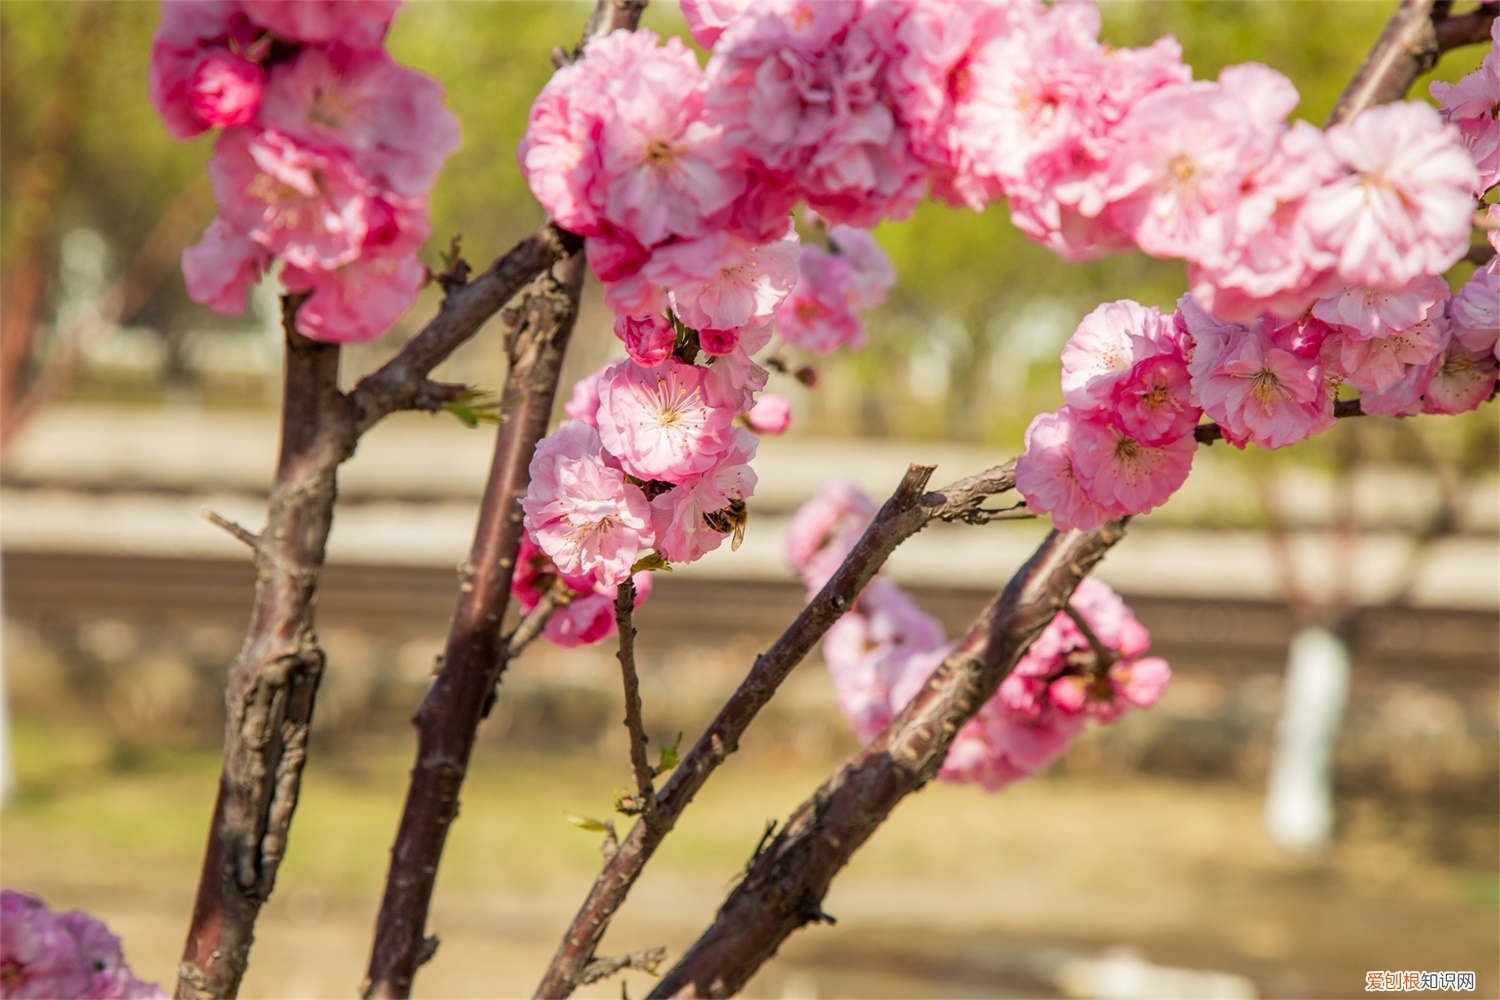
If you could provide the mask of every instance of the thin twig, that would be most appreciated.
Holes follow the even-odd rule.
[[[1097,669],[1102,672],[1119,659],[1119,654],[1102,641],[1096,632],[1071,602],[1063,606],[1063,611],[1085,637],[1095,657]]]
[[[593,959],[584,971],[580,980],[581,984],[592,984],[625,969],[636,969],[656,976],[660,964],[665,960],[666,948],[659,946],[632,952],[624,955]]]
[[[736,750],[741,735],[783,682],[838,618],[847,612],[896,547],[933,520],[962,518],[967,512],[981,508],[991,497],[1014,489],[1014,461],[956,481],[941,490],[925,491],[934,467],[913,465],[827,583],[764,654],[758,656],[749,672],[655,797],[653,822],[637,822],[600,873],[566,932],[535,994],[541,997],[567,997],[576,987],[614,915],[651,856],[710,775]]]
[[[646,822],[651,822],[655,809],[655,795],[653,783],[653,772],[647,756],[647,738],[643,722],[643,713],[634,654],[634,641],[636,632],[633,622],[635,591],[633,580],[628,578],[619,585],[615,602],[615,616],[618,634],[618,647],[617,658],[620,664],[624,691],[625,725],[629,734],[629,751],[636,784],[635,808]]]
[[[233,537],[247,546],[254,552],[258,547],[260,542],[260,536],[233,520],[210,509],[203,509],[202,514],[207,521],[225,531]]]
[[[1209,422],[1195,426],[1193,435],[1196,442],[1200,444],[1211,444],[1224,439],[1222,427],[1218,423]],[[1346,419],[1364,416],[1359,399],[1334,401],[1333,407],[1335,419]]]
[[[998,688],[1034,638],[1066,603],[1077,585],[1124,534],[1122,522],[1113,522],[1092,532],[1054,531],[978,618],[914,698],[869,745],[854,754],[796,810],[778,835],[753,859],[743,880],[731,892],[711,926],[657,985],[650,996],[727,996],[737,992],[789,934],[807,923],[826,921],[821,903],[833,878],[901,800],[935,777],[956,734]]]

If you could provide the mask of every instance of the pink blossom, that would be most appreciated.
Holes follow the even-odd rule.
[[[815,210],[832,221],[870,226],[884,218],[898,219],[909,215],[922,196],[926,167],[913,151],[906,131],[898,122],[882,85],[886,57],[873,26],[862,21],[856,1],[800,3],[791,18],[771,8],[758,8],[735,20],[719,38],[708,66],[707,107],[724,126],[725,142],[750,164],[795,187]]]
[[[789,343],[825,356],[842,347],[859,348],[867,342],[866,331],[852,304],[855,293],[855,274],[849,260],[840,254],[831,254],[815,246],[804,246],[798,265],[799,275],[796,286],[776,314],[777,329],[783,339]]]
[[[241,0],[246,11],[255,21],[286,41],[309,43],[338,42],[352,47],[368,49],[378,48],[382,43],[391,20],[401,5],[401,0]]]
[[[1033,418],[1026,432],[1024,453],[1016,460],[1016,485],[1031,510],[1050,515],[1056,527],[1091,530],[1114,516],[1110,509],[1093,499],[1080,482],[1079,460],[1075,455],[1075,440],[1089,433],[1099,434],[1101,430],[1072,408],[1066,406],[1056,412],[1040,414]]]
[[[222,92],[228,100],[220,102],[198,88],[206,83],[211,91],[217,85],[213,79],[214,71],[206,69],[203,78],[196,79],[200,65],[211,60],[219,67],[236,62],[260,33],[234,0],[178,0],[161,6],[161,20],[153,38],[148,83],[150,98],[172,135],[185,140],[201,133],[218,123],[206,119],[200,111],[242,108],[249,89],[225,85]]]
[[[1500,182],[1500,115],[1500,20],[1491,25],[1492,44],[1478,69],[1459,80],[1455,85],[1435,80],[1430,86],[1431,95],[1440,103],[1444,120],[1456,126],[1478,171],[1478,182],[1474,190],[1478,194]]]
[[[261,104],[261,122],[305,145],[348,151],[358,171],[374,185],[407,196],[426,196],[447,156],[460,146],[458,119],[445,107],[441,83],[394,61],[382,50],[336,46],[304,48],[296,57],[273,67]]]
[[[246,124],[254,118],[259,107],[266,80],[265,71],[260,65],[222,48],[213,48],[206,51],[195,66],[189,84],[189,104],[196,118],[209,127],[227,127]]]
[[[1421,274],[1439,274],[1467,253],[1476,174],[1454,128],[1443,124],[1436,111],[1427,105],[1408,102],[1377,106],[1327,131],[1327,142],[1348,173],[1309,196],[1306,209],[1309,228],[1318,244],[1336,254],[1338,275],[1349,284],[1372,287],[1401,287]]]
[[[758,398],[755,404],[744,416],[751,430],[759,434],[781,435],[787,431],[791,422],[791,405],[789,400],[782,396],[771,393],[765,393]]]
[[[1201,409],[1193,403],[1190,377],[1184,359],[1178,353],[1164,353],[1152,356],[1136,363],[1127,377],[1115,384],[1112,390],[1109,410],[1117,427],[1126,434],[1149,446],[1165,445],[1191,434],[1201,415]]]
[[[680,7],[692,38],[699,45],[707,49],[712,48],[726,27],[736,19],[754,6],[755,0],[680,0]]]
[[[0,893],[0,980],[6,997],[48,999],[62,997],[88,997],[103,1000],[155,1000],[166,996],[156,984],[137,980],[125,963],[119,939],[97,919],[78,910],[55,915],[39,898],[7,889]]]
[[[831,226],[828,231],[830,249],[848,262],[850,271],[849,302],[856,309],[872,309],[882,304],[895,281],[895,269],[889,258],[868,230],[850,226]]]
[[[714,406],[739,414],[752,408],[757,395],[768,383],[769,373],[752,359],[751,353],[765,346],[765,332],[753,326],[740,329],[737,345],[728,353],[714,357],[704,376],[704,388],[706,399]]]
[[[868,585],[854,608],[830,627],[823,641],[823,653],[841,708],[863,743],[874,737],[906,702],[895,690],[912,668],[914,658],[930,669],[940,663],[946,639],[941,624],[918,608],[906,594],[888,580],[876,579]]]
[[[1333,411],[1322,367],[1316,360],[1302,357],[1272,335],[1287,330],[1264,318],[1251,327],[1220,327],[1224,332],[1207,339],[1195,335],[1196,347],[1190,366],[1194,388],[1205,413],[1220,424],[1226,439],[1242,447],[1249,440],[1270,450],[1292,444],[1332,425]]]
[[[748,464],[754,455],[758,442],[750,432],[736,428],[733,443],[718,464],[701,475],[659,495],[651,501],[658,550],[663,557],[675,563],[691,562],[718,548],[726,536],[724,525],[732,522],[731,507],[737,502],[742,502],[752,494],[758,478]]]
[[[1448,313],[1453,336],[1470,352],[1482,352],[1488,347],[1492,353],[1500,350],[1495,341],[1500,334],[1500,259],[1492,259],[1489,263],[1475,271],[1459,292],[1448,303]]]
[[[1243,108],[1220,84],[1198,83],[1163,88],[1143,98],[1114,131],[1109,190],[1111,218],[1148,254],[1200,261],[1216,260],[1231,244],[1234,207],[1246,169],[1271,155],[1276,140],[1255,127]]]
[[[860,488],[844,480],[826,483],[818,494],[801,506],[794,515],[786,530],[786,558],[791,567],[801,575],[810,590],[821,589],[828,576],[822,572],[827,560],[819,559],[820,553],[832,553],[835,568],[876,513],[876,507]]]
[[[647,369],[625,360],[610,367],[600,381],[599,436],[608,452],[617,458],[625,471],[643,480],[653,480],[684,483],[716,465],[733,442],[732,425],[738,410],[713,403],[705,389],[705,370],[670,358],[659,367]]]
[[[245,309],[249,287],[258,281],[270,263],[270,254],[233,226],[221,219],[215,217],[198,244],[184,249],[182,256],[182,268],[188,293],[192,300],[227,315],[240,315]]]
[[[1357,340],[1383,338],[1414,326],[1442,307],[1450,292],[1447,284],[1441,277],[1423,274],[1404,286],[1393,289],[1347,287],[1320,298],[1313,306],[1311,315],[1343,330],[1347,337]]]
[[[1115,426],[1093,418],[1075,421],[1069,438],[1074,476],[1086,495],[1112,516],[1145,513],[1161,505],[1186,481],[1197,446],[1190,432],[1158,445],[1148,445]]]
[[[1371,392],[1385,392],[1401,380],[1409,368],[1425,366],[1444,351],[1450,338],[1448,327],[1440,306],[1430,315],[1407,329],[1373,338],[1359,338],[1345,335],[1337,338],[1337,368],[1344,380],[1358,390]],[[1330,353],[1335,343],[1328,343],[1325,347]]]
[[[601,585],[615,584],[626,577],[639,556],[654,545],[648,500],[639,488],[626,481],[624,473],[606,463],[598,431],[577,420],[566,422],[539,444],[529,466],[530,484],[522,505],[527,529],[541,549],[563,574],[574,577],[592,576]]]
[[[597,430],[597,417],[599,406],[599,382],[612,365],[606,364],[588,375],[581,378],[575,383],[569,400],[564,405],[564,413],[570,420],[581,420]]]
[[[717,329],[709,327],[704,327],[698,331],[698,341],[700,349],[707,355],[717,357],[731,354],[738,348],[740,338],[738,329]]]
[[[667,359],[672,353],[676,338],[676,332],[670,322],[659,314],[643,316],[617,316],[612,331],[624,343],[627,353],[634,362],[643,367],[654,367]]]
[[[643,273],[654,283],[671,291],[670,299],[677,316],[693,328],[732,329],[769,319],[796,283],[799,246],[794,233],[768,244],[756,244],[721,231],[693,240],[680,242],[655,250]]]
[[[1158,310],[1129,300],[1103,303],[1086,315],[1063,348],[1061,382],[1064,396],[1070,406],[1083,410],[1100,409],[1110,406],[1115,386],[1128,378],[1137,362],[1174,350],[1171,326]]]
[[[317,152],[277,132],[256,132],[241,127],[223,133],[208,168],[222,217],[256,244],[295,267],[311,269],[333,269],[353,261],[359,256],[371,222],[372,203],[369,188],[344,154]]]
[[[560,647],[569,648],[595,643],[613,634],[616,628],[614,606],[617,595],[617,584],[598,584],[592,577],[572,578],[563,576],[529,536],[523,535],[511,590],[518,600],[522,614],[528,614],[535,609],[546,591],[552,590],[556,603],[543,628],[543,636]],[[652,573],[640,572],[632,576],[635,592],[633,606],[638,608],[652,590]]]
[[[1422,411],[1427,413],[1456,414],[1476,409],[1495,394],[1500,365],[1496,359],[1493,333],[1488,344],[1481,344],[1478,349],[1472,349],[1456,338],[1451,341],[1442,355],[1430,364],[1431,376],[1423,395]]]
[[[296,314],[296,325],[299,332],[315,340],[339,343],[357,343],[372,340],[387,332],[412,305],[427,278],[427,269],[413,256],[380,253],[369,255],[333,270],[304,269],[288,265],[281,273],[282,282],[290,293],[311,293]]]

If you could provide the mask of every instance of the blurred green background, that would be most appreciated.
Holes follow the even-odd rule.
[[[1226,978],[1149,979],[1148,995],[1344,996],[1361,992],[1365,969],[1477,969],[1481,996],[1500,990],[1500,692],[1496,672],[1496,426],[1492,411],[1453,420],[1355,421],[1277,455],[1204,448],[1190,486],[1159,514],[1139,520],[1104,572],[1131,601],[1177,674],[1160,706],[1084,738],[1061,765],[994,798],[969,787],[934,786],[903,808],[858,857],[827,902],[840,925],[799,933],[753,988],[761,996],[1092,996],[1146,962]],[[212,140],[172,141],[144,95],[154,3],[0,2],[0,251],[7,352],[35,330],[21,363],[36,406],[4,449],[4,669],[14,744],[0,862],[5,883],[98,912],[120,932],[141,975],[169,981],[187,916],[217,768],[222,675],[243,630],[251,572],[241,552],[198,518],[205,505],[256,525],[271,464],[280,357],[272,282],[242,318],[222,318],[186,300],[176,259],[214,213],[203,169]],[[1182,266],[1129,254],[1071,267],[1017,235],[999,208],[983,216],[930,204],[877,234],[899,273],[889,303],[868,315],[871,348],[822,363],[816,392],[780,385],[797,404],[792,436],[764,444],[746,549],[665,578],[640,615],[644,694],[653,737],[692,736],[801,600],[777,551],[787,516],[829,474],[887,489],[907,460],[940,459],[948,479],[1015,453],[1029,415],[1058,405],[1057,349],[1097,302],[1126,296],[1167,307],[1183,290]],[[411,753],[410,714],[441,644],[489,442],[446,418],[403,415],[373,432],[346,473],[318,623],[330,657],[301,808],[279,888],[262,921],[248,995],[345,995],[356,987]],[[611,651],[534,649],[514,668],[478,751],[437,894],[432,927],[445,943],[417,983],[422,995],[507,996],[527,992],[597,867],[597,842],[563,814],[601,815],[628,776]],[[577,38],[588,4],[412,2],[393,25],[393,54],[443,82],[465,138],[435,187],[429,265],[455,233],[476,266],[501,253],[542,218],[516,172],[514,150],[555,46]],[[814,655],[684,820],[611,933],[610,952],[663,942],[679,953],[708,918],[770,818],[784,816],[853,744]],[[1128,46],[1173,32],[1201,78],[1232,62],[1260,58],[1291,76],[1304,96],[1299,115],[1320,122],[1392,8],[1387,2],[1222,2],[1107,2],[1104,38]],[[1272,846],[1260,823],[1290,635],[1355,606],[1354,679],[1333,781],[1338,823],[1327,851],[1300,857]],[[1038,524],[930,529],[901,554],[894,572],[951,630],[961,627],[1040,535]],[[504,375],[493,328],[467,346],[438,374],[494,388]],[[568,366],[580,375],[617,351],[593,287]],[[345,350],[345,381],[374,366],[433,312],[430,292],[389,338]],[[681,28],[673,3],[650,7],[644,24],[664,34]],[[1471,49],[1438,68],[1451,81],[1480,60]]]

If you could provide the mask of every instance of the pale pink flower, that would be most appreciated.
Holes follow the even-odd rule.
[[[1217,343],[1195,336],[1196,346],[1190,365],[1194,388],[1205,413],[1220,424],[1226,440],[1242,447],[1248,440],[1270,450],[1292,444],[1331,426],[1333,419],[1332,401],[1325,384],[1324,372],[1316,357],[1306,358],[1277,343],[1273,336],[1280,328],[1264,318],[1251,327],[1223,328],[1229,331]]]
[[[582,421],[597,429],[597,417],[599,406],[599,383],[613,363],[608,363],[576,381],[569,399],[564,405],[564,413],[569,419]]]
[[[1423,395],[1422,411],[1427,413],[1456,414],[1476,409],[1494,395],[1500,364],[1497,359],[1493,332],[1489,344],[1481,344],[1478,349],[1472,349],[1455,337],[1441,356],[1433,361],[1429,367],[1431,374]]]
[[[209,127],[228,127],[246,124],[254,118],[259,107],[266,80],[266,73],[260,65],[224,48],[212,48],[205,51],[193,70],[189,85],[189,105],[196,118]]]
[[[763,0],[680,0],[680,9],[688,26],[690,35],[696,43],[706,49],[711,49],[726,27]]]
[[[716,405],[705,390],[705,370],[670,358],[657,368],[643,368],[627,360],[608,368],[600,381],[599,436],[608,452],[618,460],[625,471],[641,479],[683,483],[715,466],[733,443],[732,425],[738,409]]]
[[[1414,326],[1436,311],[1440,311],[1450,295],[1449,287],[1442,278],[1434,275],[1421,275],[1406,285],[1392,289],[1346,287],[1322,297],[1313,306],[1311,315],[1342,330],[1347,337],[1358,340],[1386,337]]]
[[[1328,145],[1348,173],[1309,196],[1306,210],[1308,227],[1320,245],[1336,254],[1338,275],[1349,284],[1372,287],[1400,287],[1421,274],[1440,274],[1465,254],[1468,246],[1476,172],[1453,127],[1445,125],[1429,105],[1408,102],[1377,106],[1327,131]]]
[[[1234,211],[1243,176],[1249,167],[1269,156],[1276,140],[1257,129],[1245,110],[1221,85],[1201,82],[1164,88],[1143,98],[1112,133],[1114,145],[1109,182],[1110,216],[1147,254],[1201,261],[1214,261],[1230,246]]]
[[[791,422],[791,405],[788,399],[780,395],[772,393],[764,393],[757,400],[754,406],[744,415],[751,430],[759,434],[781,435],[787,431]]]
[[[799,276],[795,287],[776,313],[776,326],[781,337],[789,343],[825,356],[843,347],[858,348],[867,343],[866,331],[852,303],[855,286],[854,270],[849,260],[840,254],[830,254],[817,246],[803,246],[798,266]]]
[[[599,433],[581,421],[568,421],[539,443],[529,466],[530,484],[522,504],[526,527],[540,548],[564,575],[575,577],[591,576],[601,585],[615,584],[627,577],[639,556],[654,545],[649,504],[642,490],[625,480],[625,474],[605,461]]]
[[[706,397],[711,404],[737,414],[742,413],[753,407],[757,394],[768,384],[769,372],[753,360],[751,354],[766,345],[765,332],[754,326],[740,329],[737,344],[730,353],[714,357],[704,376],[704,388]]]
[[[832,221],[869,226],[883,219],[907,217],[922,197],[926,167],[916,155],[883,90],[885,55],[871,26],[861,21],[857,2],[842,2],[797,3],[791,17],[773,8],[759,8],[735,20],[719,38],[708,66],[707,104],[715,119],[723,123],[725,142],[749,163],[796,188],[814,209]]]
[[[906,702],[894,690],[912,667],[912,660],[919,657],[924,665],[937,666],[947,640],[941,625],[915,605],[908,596],[888,580],[876,579],[868,585],[854,608],[830,627],[823,641],[823,653],[841,708],[863,743],[874,737]]]
[[[412,255],[374,253],[332,270],[305,269],[288,265],[281,272],[282,283],[290,293],[312,293],[297,311],[296,325],[299,332],[313,339],[339,343],[354,343],[372,340],[387,332],[412,305],[427,277],[427,268]]]
[[[643,367],[654,367],[667,359],[672,353],[676,338],[676,332],[671,323],[658,314],[643,316],[617,316],[613,326],[613,332],[624,344],[628,355],[637,364]]]
[[[1469,352],[1482,352],[1487,348],[1493,352],[1500,352],[1497,342],[1500,331],[1500,257],[1475,271],[1459,292],[1448,303],[1448,314],[1453,335]]]
[[[401,0],[241,0],[246,11],[255,21],[286,41],[309,43],[339,43],[357,48],[376,49],[382,44],[390,23],[401,4]]]
[[[1451,335],[1441,306],[1430,315],[1404,330],[1370,338],[1361,338],[1344,335],[1329,339],[1324,348],[1331,353],[1335,343],[1338,349],[1336,366],[1343,379],[1351,386],[1364,392],[1386,392],[1405,376],[1410,367],[1424,367],[1445,351]]]
[[[198,244],[185,249],[182,254],[182,268],[188,293],[192,300],[227,315],[240,315],[245,309],[249,287],[258,281],[270,263],[270,254],[235,227],[221,219],[215,217]]]
[[[655,250],[643,273],[653,283],[670,290],[672,307],[682,321],[693,328],[732,329],[768,320],[796,283],[799,245],[794,232],[784,238],[767,244],[754,243],[720,231],[694,240],[678,242]]]
[[[857,486],[847,482],[837,481],[826,484],[818,494],[800,507],[788,525],[785,543],[787,562],[800,575],[810,594],[820,590],[861,535],[876,511],[874,504]]]
[[[884,302],[887,294],[895,282],[895,269],[889,258],[868,230],[850,226],[831,226],[828,231],[830,249],[850,264],[849,302],[854,308],[863,310],[877,307]]]
[[[1064,407],[1057,412],[1039,414],[1033,418],[1025,434],[1025,451],[1016,461],[1016,486],[1031,510],[1050,516],[1057,527],[1091,530],[1114,516],[1108,508],[1093,499],[1081,484],[1074,448],[1075,439],[1091,433],[1101,433],[1101,428],[1088,426],[1088,420],[1070,407]]]
[[[223,219],[257,244],[297,268],[330,269],[352,262],[359,256],[371,223],[372,201],[368,186],[346,155],[321,152],[308,148],[277,132],[255,132],[245,127],[224,132],[207,167]]]
[[[694,479],[682,483],[654,498],[651,502],[658,552],[673,563],[688,563],[719,547],[726,536],[721,526],[726,522],[716,515],[729,515],[732,504],[746,500],[753,493],[758,478],[749,465],[758,443],[754,435],[736,427],[732,445],[715,466]]]
[[[338,46],[305,48],[292,59],[273,66],[261,104],[260,122],[302,143],[325,148],[347,150],[359,172],[377,186],[405,196],[424,196],[430,189],[446,157],[460,146],[458,120],[444,105],[443,88],[436,80],[393,61],[382,49],[364,50]]]
[[[1456,126],[1478,171],[1478,181],[1474,193],[1480,193],[1500,182],[1500,19],[1491,25],[1492,45],[1478,68],[1452,85],[1438,80],[1431,83],[1430,94],[1441,104],[1443,119]]]

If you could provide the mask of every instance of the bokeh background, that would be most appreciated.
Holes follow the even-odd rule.
[[[825,905],[839,924],[800,931],[750,989],[764,996],[1343,996],[1361,993],[1367,969],[1474,970],[1480,995],[1500,996],[1500,685],[1497,681],[1497,432],[1493,411],[1452,419],[1348,421],[1316,440],[1274,455],[1204,448],[1188,489],[1135,526],[1100,574],[1126,595],[1176,672],[1161,705],[1084,738],[1058,767],[997,795],[939,784],[905,804],[836,883]],[[257,525],[274,456],[280,347],[272,282],[242,319],[221,318],[187,301],[176,263],[214,211],[204,169],[212,143],[171,141],[144,96],[154,3],[0,3],[0,305],[4,342],[4,449],[0,493],[7,735],[0,878],[61,908],[86,907],[119,931],[138,975],[171,982],[212,802],[222,727],[222,676],[243,631],[252,580],[247,554],[199,516],[205,507]],[[795,403],[793,433],[763,443],[747,544],[665,577],[638,618],[647,720],[654,739],[693,738],[754,657],[795,613],[802,595],[779,557],[785,519],[829,477],[849,478],[881,497],[909,461],[937,462],[942,482],[1014,455],[1031,414],[1057,405],[1057,348],[1097,302],[1122,296],[1168,307],[1182,289],[1181,266],[1130,255],[1069,267],[1017,235],[998,208],[982,216],[931,205],[877,232],[900,277],[887,305],[868,315],[870,348],[820,364],[817,390],[778,385]],[[414,741],[407,722],[440,650],[492,438],[449,417],[407,415],[376,428],[345,472],[318,623],[330,656],[302,800],[277,892],[261,919],[246,995],[345,995],[357,987]],[[429,925],[443,943],[417,984],[429,996],[502,996],[528,993],[599,864],[597,836],[570,826],[567,815],[604,817],[629,774],[611,651],[536,648],[513,667],[477,750]],[[413,2],[395,21],[393,55],[443,81],[465,137],[434,192],[432,261],[452,234],[476,264],[496,256],[541,219],[516,170],[514,150],[554,45],[572,43],[588,10],[583,4]],[[771,819],[784,816],[854,744],[814,655],[691,809],[614,924],[608,951],[662,943],[678,954],[707,922]],[[1232,62],[1262,58],[1298,83],[1304,118],[1321,121],[1390,10],[1387,4],[1121,2],[1104,4],[1105,39],[1126,46],[1174,32],[1201,78]],[[1331,707],[1333,827],[1305,851],[1278,845],[1263,822],[1294,634],[1335,626],[1351,661],[1346,708]],[[955,631],[1041,538],[1038,524],[931,529],[898,553],[891,572]],[[439,375],[494,389],[504,377],[494,328],[460,351]],[[608,322],[593,290],[568,367],[578,376],[612,356]],[[344,351],[346,382],[378,363],[433,310],[426,298],[388,338]],[[679,29],[674,5],[657,5],[644,22],[663,34]],[[1451,81],[1478,63],[1472,51],[1438,67]]]

